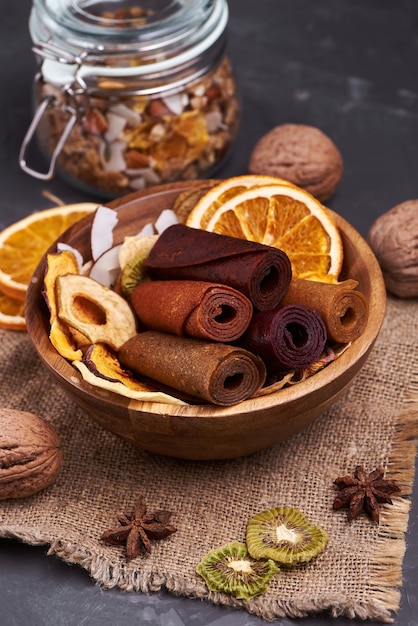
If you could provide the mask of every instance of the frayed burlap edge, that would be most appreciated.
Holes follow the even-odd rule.
[[[373,620],[385,623],[393,623],[392,611],[396,611],[399,593],[387,585],[388,575],[385,576],[385,586],[378,590],[378,594],[389,593],[393,595],[393,608],[389,609],[384,606],[379,599],[371,598],[366,602],[355,602],[347,596],[323,594],[317,601],[310,600],[284,601],[274,599],[256,598],[246,601],[239,601],[222,593],[208,592],[206,588],[197,593],[195,583],[187,585],[185,580],[178,581],[175,576],[153,574],[152,578],[138,570],[127,572],[125,568],[94,555],[77,545],[58,540],[51,544],[47,552],[48,556],[55,555],[70,565],[78,565],[87,571],[94,581],[104,589],[118,588],[122,591],[149,594],[158,592],[165,589],[172,594],[192,599],[207,600],[216,605],[221,605],[237,609],[245,608],[250,613],[270,623],[279,618],[302,618],[314,614],[325,613],[334,618],[345,617],[352,619]],[[5,528],[1,531],[4,538],[17,539],[31,545],[44,545],[48,543],[42,537],[14,531],[12,527]],[[398,573],[401,568],[401,563],[393,563],[394,572]]]
[[[383,601],[390,611],[397,611],[400,605],[402,580],[402,568],[403,560],[406,549],[405,534],[407,530],[411,505],[410,496],[412,492],[415,475],[415,461],[417,450],[418,424],[418,374],[415,374],[397,420],[394,440],[386,474],[388,478],[395,479],[404,498],[395,498],[392,505],[384,507],[382,512],[378,538],[376,542],[375,550],[371,563],[370,585],[372,589],[373,598],[377,604]],[[394,621],[390,617],[387,621]]]
[[[87,571],[94,581],[104,589],[118,588],[127,592],[135,591],[149,594],[165,589],[169,592],[184,597],[206,599],[213,603],[238,608],[245,608],[248,612],[269,621],[284,617],[301,618],[311,614],[324,612],[334,618],[342,616],[352,619],[372,620],[388,623],[394,622],[393,614],[399,610],[401,595],[403,558],[406,550],[405,534],[407,530],[411,503],[410,499],[415,477],[415,458],[417,450],[418,424],[418,373],[413,379],[402,408],[396,420],[395,435],[389,460],[386,476],[396,480],[401,489],[402,497],[394,498],[392,505],[385,506],[382,511],[378,537],[371,563],[370,596],[367,601],[357,602],[343,595],[324,595],[315,600],[282,601],[274,599],[256,598],[246,601],[238,601],[223,594],[208,591],[204,584],[197,590],[195,582],[189,587],[186,580],[177,580],[176,576],[163,575],[155,572],[152,577],[140,571],[129,571],[125,566],[110,562],[76,545],[60,540],[50,543],[41,535],[25,533],[10,526],[2,528],[1,537],[14,538],[31,545],[49,545],[47,555],[55,555],[71,565],[78,565]]]

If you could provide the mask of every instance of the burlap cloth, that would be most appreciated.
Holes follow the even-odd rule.
[[[27,499],[0,503],[0,536],[17,538],[28,544],[48,544],[50,554],[56,554],[66,562],[79,564],[104,588],[118,587],[131,592],[155,592],[164,587],[174,593],[240,607],[267,620],[285,616],[296,617],[323,610],[335,616],[361,617],[390,622],[399,607],[403,560],[413,478],[418,424],[417,300],[404,301],[390,298],[383,328],[367,364],[338,403],[307,430],[270,450],[242,459],[211,462],[188,462],[142,452],[96,425],[60,391],[41,364],[26,334],[4,331],[0,335],[2,350],[0,388],[0,405],[32,411],[54,424],[65,448],[65,463],[57,481],[51,488]],[[246,521],[257,512],[283,504],[299,507],[310,520],[326,528],[330,538],[326,551],[311,563],[277,574],[267,593],[249,601],[238,601],[224,594],[209,593],[203,580],[195,573],[195,567],[205,552],[234,540],[245,541]],[[106,546],[98,540],[102,532],[116,525],[115,513],[131,509],[139,493],[145,496],[150,508],[170,508],[178,532],[166,540],[154,542],[152,555],[126,562],[124,548]],[[334,477],[352,472],[358,463],[371,470],[382,464],[388,476],[397,480],[403,495],[384,507],[379,526],[364,516],[348,524],[345,511],[332,511],[332,502],[336,494]]]

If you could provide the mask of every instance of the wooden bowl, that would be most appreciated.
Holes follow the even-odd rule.
[[[366,330],[338,359],[305,381],[279,391],[226,408],[212,405],[173,405],[129,400],[111,392],[94,387],[84,381],[76,370],[56,352],[49,340],[49,316],[41,293],[45,268],[45,256],[37,268],[27,293],[26,314],[28,333],[43,362],[71,399],[81,407],[96,422],[141,449],[184,459],[199,460],[225,459],[248,455],[272,446],[303,430],[334,403],[350,384],[363,366],[372,348],[383,322],[386,300],[386,293],[379,265],[369,246],[356,230],[338,215],[331,212],[342,234],[344,249],[343,277],[357,278],[361,290],[369,300],[369,316]],[[179,193],[200,183],[196,181],[166,185],[126,196],[109,204],[118,212],[119,222],[114,231],[116,242],[139,231],[144,224],[154,221],[163,209],[170,207]],[[88,216],[69,229],[59,240],[73,245],[81,251],[85,259],[89,258],[90,229],[92,217]]]

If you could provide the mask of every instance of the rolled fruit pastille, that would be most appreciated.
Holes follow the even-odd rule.
[[[144,331],[131,338],[121,348],[118,355],[121,365],[131,370],[186,394],[222,406],[231,406],[251,397],[264,383],[266,376],[266,370],[262,361],[254,355],[238,347],[191,338],[186,338],[156,331]]]
[[[284,251],[259,243],[193,228],[180,224],[176,224],[166,229],[158,238],[144,264],[152,278],[161,280],[184,279],[205,281],[224,284],[238,290],[248,297],[257,310],[267,310],[277,306],[287,290],[291,280],[291,262]]]
[[[311,311],[299,305],[285,305],[269,311],[255,313],[248,329],[237,343],[242,347],[258,355],[264,362],[269,372],[306,367],[318,359],[324,350],[327,338],[325,325],[319,314],[315,311]]]
[[[222,342],[231,342],[239,338],[247,328],[252,318],[253,308],[249,299],[240,292],[228,286],[200,281],[178,280],[156,281],[141,282],[134,291],[131,297],[131,303],[141,323],[148,329],[171,333],[180,336],[188,336]]]
[[[364,294],[357,290],[358,282],[351,278],[336,284],[299,279],[292,279],[290,286],[281,304],[299,304],[311,310],[316,310],[321,316],[327,329],[328,339],[341,343],[348,343],[358,338],[363,332],[366,326],[368,317],[368,305]]]

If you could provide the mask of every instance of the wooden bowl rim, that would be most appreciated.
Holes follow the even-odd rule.
[[[42,361],[54,375],[73,388],[73,392],[82,394],[94,402],[127,409],[131,412],[143,412],[172,417],[193,418],[197,417],[218,418],[240,414],[247,414],[267,409],[276,408],[296,402],[311,393],[326,389],[331,384],[364,357],[371,348],[377,337],[384,319],[386,304],[386,291],[380,267],[374,254],[364,238],[342,217],[330,209],[327,209],[337,224],[343,237],[351,240],[356,239],[360,244],[362,260],[373,278],[370,282],[373,286],[369,303],[370,309],[374,312],[369,317],[365,331],[338,359],[304,381],[268,394],[246,400],[236,405],[225,407],[207,404],[179,405],[129,399],[112,392],[91,385],[83,380],[82,376],[67,360],[60,356],[50,342],[48,334],[49,326],[49,318],[42,294],[42,289],[47,253],[56,250],[57,241],[69,240],[73,234],[89,229],[94,215],[88,215],[71,227],[52,244],[39,263],[28,287],[25,308],[27,332]],[[120,214],[130,206],[150,197],[169,195],[174,192],[181,192],[200,185],[202,181],[187,181],[163,185],[132,193],[106,204]]]

